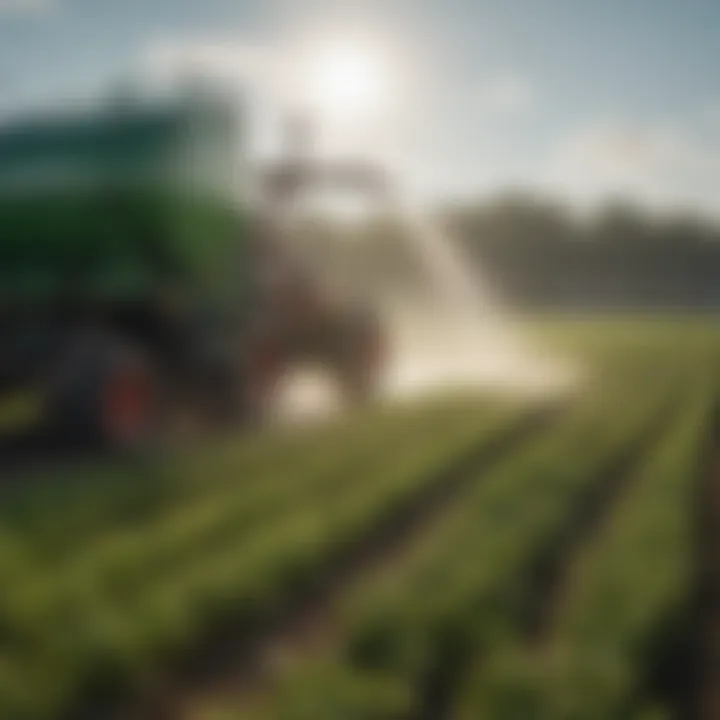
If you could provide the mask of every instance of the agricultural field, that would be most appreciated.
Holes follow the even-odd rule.
[[[196,718],[200,720],[344,720],[423,719],[576,720],[720,717],[720,673],[715,666],[720,609],[714,601],[720,569],[720,434],[716,424],[720,353],[720,328],[701,320],[569,321],[536,319],[526,329],[537,344],[571,357],[584,366],[583,383],[552,396],[492,392],[434,393],[402,403],[370,408],[336,422],[278,429],[247,438],[218,438],[167,456],[122,463],[91,461],[41,471],[3,487],[0,527],[0,718]]]

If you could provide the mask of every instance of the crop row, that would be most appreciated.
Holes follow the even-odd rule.
[[[559,614],[551,637],[538,648],[509,645],[489,661],[484,657],[456,708],[456,718],[492,717],[500,720],[521,717],[531,720],[600,720],[606,718],[670,718],[687,711],[677,704],[687,701],[688,687],[681,688],[689,657],[667,657],[677,650],[663,644],[682,628],[682,619],[692,587],[693,517],[692,506],[699,452],[712,395],[703,382],[700,393],[696,390],[687,407],[649,458],[629,493],[598,542],[585,552],[575,574],[574,585]],[[665,687],[659,689],[656,674],[668,660],[673,670],[665,676]]]
[[[297,718],[380,718],[408,714],[418,716],[439,699],[448,676],[458,676],[479,648],[495,642],[519,622],[528,590],[523,580],[539,546],[572,514],[575,502],[590,482],[599,481],[598,470],[611,458],[634,444],[667,400],[668,384],[657,398],[657,386],[651,383],[629,403],[623,393],[600,393],[580,401],[557,429],[552,429],[509,458],[488,477],[477,476],[471,492],[434,529],[419,540],[414,555],[388,578],[353,600],[344,622],[342,646],[337,656],[320,659],[316,665],[288,675],[268,712],[268,717]]]
[[[453,458],[495,437],[516,422],[525,409],[513,406],[480,411],[474,403],[457,403],[449,408],[439,405],[406,421],[367,427],[367,433],[352,433],[323,454],[305,454],[303,462],[289,467],[280,456],[264,461],[262,477],[246,483],[242,474],[229,481],[232,466],[225,467],[220,481],[209,477],[207,493],[168,503],[139,525],[122,525],[48,564],[37,547],[8,532],[3,538],[0,565],[4,590],[0,603],[0,716],[54,716],[80,695],[107,695],[152,683],[168,664],[205,637],[230,625],[250,629],[275,614],[335,562],[338,554],[359,541],[435,481]]]
[[[87,463],[85,467],[58,468],[18,487],[16,493],[6,492],[0,514],[3,527],[53,563],[63,556],[75,554],[80,546],[116,530],[121,532],[128,526],[150,525],[177,506],[189,506],[223,496],[227,488],[242,480],[244,491],[251,494],[257,486],[266,486],[269,476],[276,477],[281,464],[292,473],[302,470],[312,473],[314,464],[332,463],[337,454],[364,442],[372,443],[372,438],[413,431],[415,423],[429,422],[444,414],[454,415],[477,405],[439,398],[424,403],[420,413],[408,405],[378,408],[333,425],[274,431],[248,438],[235,437],[211,442],[207,446],[130,464]]]

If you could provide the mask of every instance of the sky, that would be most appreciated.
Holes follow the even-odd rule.
[[[493,194],[511,187],[522,187],[586,206],[619,195],[652,207],[689,207],[720,217],[720,2],[716,0],[365,0],[361,3],[325,0],[0,0],[0,113],[11,114],[21,108],[44,107],[92,96],[129,72],[152,77],[191,59],[236,77],[252,117],[251,153],[271,143],[269,129],[300,83],[301,54],[329,39],[362,43],[384,59],[385,106],[365,129],[346,133],[345,142],[391,166],[407,189],[418,196],[464,198]]]

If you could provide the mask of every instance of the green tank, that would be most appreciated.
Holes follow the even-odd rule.
[[[151,294],[164,282],[181,282],[188,292],[217,295],[236,287],[238,278],[228,272],[231,251],[237,253],[244,217],[238,201],[242,180],[241,123],[236,107],[224,100],[200,96],[169,102],[127,102],[98,109],[17,121],[0,132],[0,290],[5,301],[36,300],[70,293],[93,297],[112,296],[117,298]]]

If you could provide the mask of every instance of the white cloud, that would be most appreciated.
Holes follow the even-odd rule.
[[[667,129],[655,127],[642,127],[619,124],[607,124],[587,128],[570,138],[562,149],[560,160],[581,170],[589,170],[594,174],[613,180],[618,179],[644,178],[670,167],[693,160],[693,154],[685,139],[676,132]]]
[[[195,39],[191,40],[173,39],[157,41],[149,46],[140,59],[139,67],[145,79],[152,83],[170,83],[190,77],[197,77],[242,85],[258,85],[269,80],[273,68],[272,57],[265,47],[258,45],[211,39]]]
[[[615,121],[610,121],[581,128],[559,143],[552,154],[543,179],[545,184],[564,195],[583,202],[594,202],[612,196],[622,195],[639,202],[658,207],[683,204],[710,207],[713,203],[713,194],[720,183],[720,158],[711,149],[700,145],[694,136],[686,130],[664,125],[645,125]]]

